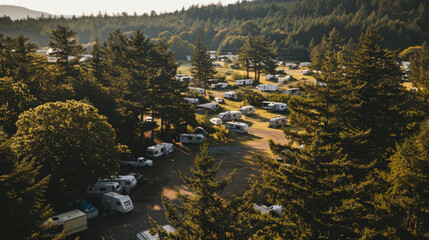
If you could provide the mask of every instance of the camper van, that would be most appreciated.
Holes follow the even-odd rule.
[[[113,177],[109,179],[101,179],[97,182],[117,182],[120,184],[121,188],[127,192],[128,192],[137,185],[137,180],[134,176],[130,175],[120,175],[117,177]]]
[[[291,89],[286,89],[285,92],[285,94],[298,95],[299,93],[299,88],[289,88]]]
[[[233,91],[228,91],[230,92],[225,92],[224,94],[224,98],[229,99],[231,99],[236,100],[238,97],[237,93]]]
[[[220,83],[214,83],[210,85],[210,88],[213,89],[226,89],[224,88],[228,87],[228,83],[224,82]]]
[[[270,84],[260,84],[255,88],[263,92],[269,91],[273,92],[278,91],[279,87],[278,85]]]
[[[202,143],[204,140],[204,135],[200,134],[193,134],[183,133],[185,134],[180,134],[180,142],[183,144],[191,143],[196,144]]]
[[[123,190],[121,186],[118,182],[110,181],[106,182],[97,182],[93,185],[88,186],[87,189],[87,195],[90,196],[95,197],[103,195],[104,193],[111,192],[120,192]]]
[[[226,111],[228,112],[223,112],[218,115],[219,118],[225,121],[237,120],[241,119],[242,115],[243,115],[242,112],[238,111]]]
[[[85,213],[77,209],[72,211],[60,214],[52,217],[47,220],[49,222],[56,225],[54,228],[54,235],[59,235],[64,232],[64,236],[69,236],[76,233],[86,230],[87,230],[87,217]]]
[[[253,84],[253,80],[251,79],[243,79],[239,80],[235,80],[235,84],[238,86],[252,85]]]
[[[245,115],[249,115],[255,113],[255,107],[250,105],[248,106],[244,106],[240,108],[240,112],[241,112]]]
[[[174,147],[172,143],[164,143],[160,144],[148,147],[146,152],[148,156],[153,157],[159,157],[161,156],[170,154],[173,150]]]
[[[225,125],[225,129],[229,129],[236,132],[243,133],[247,133],[249,128],[249,126],[247,124],[238,122],[227,122]]]
[[[102,199],[102,205],[105,210],[112,210],[121,213],[127,213],[133,210],[134,209],[133,204],[130,197],[127,195],[122,195],[114,192],[111,192],[103,194]]]
[[[203,88],[189,87],[188,86],[189,91],[196,91],[199,93],[197,94],[202,94],[203,95],[205,91],[204,90]]]
[[[282,116],[278,116],[273,118],[269,121],[269,127],[271,127],[275,128],[280,127],[286,125],[287,125],[288,121],[288,119],[286,117]]]
[[[192,104],[199,104],[199,99],[197,98],[184,98],[184,100],[185,100]]]
[[[222,119],[218,118],[211,118],[209,121],[213,124],[217,126],[222,124],[223,123]]]
[[[153,234],[153,236],[150,232],[150,229],[148,229],[148,230],[137,233],[136,238],[136,240],[159,240],[158,234]],[[172,233],[176,230],[170,225],[164,225],[163,224],[162,229],[168,233]]]

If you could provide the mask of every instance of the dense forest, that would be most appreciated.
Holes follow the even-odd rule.
[[[97,38],[101,41],[106,41],[110,33],[118,29],[131,36],[138,29],[151,38],[164,37],[167,41],[173,36],[189,43],[194,43],[199,32],[202,43],[212,50],[217,50],[222,53],[231,52],[236,54],[249,34],[254,35],[264,34],[274,43],[280,59],[299,60],[307,60],[312,47],[321,42],[323,36],[335,26],[345,39],[352,39],[356,42],[362,32],[369,27],[376,29],[385,39],[383,43],[388,49],[404,49],[410,46],[419,45],[425,40],[429,39],[429,17],[427,13],[429,5],[422,0],[381,0],[377,1],[369,0],[305,0],[301,1],[287,0],[258,0],[250,2],[244,1],[226,6],[217,5],[201,6],[193,6],[188,9],[169,13],[158,14],[154,12],[140,16],[121,13],[112,16],[102,13],[70,19],[45,17],[37,19],[28,19],[13,21],[7,17],[0,18],[0,31],[7,36],[14,37],[21,33],[25,33],[32,41],[43,47],[48,45],[50,32],[58,25],[67,26],[78,33],[78,42],[90,49]]]

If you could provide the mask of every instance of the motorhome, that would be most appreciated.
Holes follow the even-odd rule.
[[[230,121],[237,120],[241,119],[242,115],[243,115],[241,111],[226,111],[228,112],[223,112],[218,115],[219,118],[225,121]]]
[[[247,124],[239,122],[227,122],[225,125],[225,129],[229,129],[236,132],[243,133],[247,133],[249,129],[249,126]]]
[[[109,179],[101,179],[97,182],[109,182],[107,181],[114,182],[118,182],[121,186],[122,189],[129,193],[131,189],[135,187],[137,184],[137,180],[134,176],[130,175],[120,175],[117,177],[113,177]],[[149,161],[151,161],[150,159]]]
[[[202,88],[192,87],[188,87],[189,91],[195,91],[199,94],[203,95],[205,92],[206,91]]]
[[[198,144],[203,142],[205,138],[204,135],[200,134],[196,134],[184,133],[185,134],[180,134],[180,138],[179,139],[182,144],[186,144],[189,143],[194,144]]]
[[[243,79],[239,80],[235,80],[235,84],[238,86],[252,85],[253,84],[253,80],[251,79]]]
[[[222,83],[214,83],[210,85],[210,88],[213,89],[224,89],[228,87],[228,83],[224,82],[220,82]]]
[[[269,121],[269,127],[271,127],[275,128],[280,127],[286,125],[287,125],[288,121],[288,119],[286,117],[282,116],[278,116],[273,118]]]
[[[250,105],[248,106],[244,106],[240,108],[240,112],[241,112],[245,115],[249,115],[255,113],[255,107]]]
[[[114,211],[121,213],[127,213],[133,210],[134,209],[133,204],[130,197],[127,195],[122,195],[114,192],[111,192],[103,194],[102,199],[102,205],[105,210],[109,210]]]
[[[218,109],[219,107],[219,103],[215,102],[211,102],[213,103],[208,103],[196,105],[197,108],[202,108],[210,110],[214,110],[214,111]]]
[[[197,98],[184,98],[184,100],[185,100],[192,104],[199,104],[199,99]]]
[[[299,88],[290,88],[285,90],[285,94],[298,95],[299,93]]]
[[[82,231],[87,230],[87,217],[85,213],[77,209],[72,211],[60,214],[49,218],[47,221],[52,224],[55,224],[54,231],[53,229],[54,234],[52,235],[59,235],[63,232],[65,237],[78,233]]]
[[[213,124],[217,126],[222,124],[222,122],[223,124],[222,119],[218,118],[211,118],[209,121]]]
[[[105,193],[110,192],[120,192],[123,190],[121,186],[118,182],[110,181],[106,181],[108,182],[97,182],[93,185],[89,185],[87,188],[87,192],[88,196],[93,197],[97,197],[101,196]]]
[[[170,154],[173,150],[174,147],[172,143],[162,143],[160,144],[148,147],[146,152],[149,157],[159,157],[161,156]]]
[[[278,85],[270,84],[260,84],[255,88],[263,92],[269,91],[273,92],[278,91],[279,87]]]
[[[137,233],[136,238],[136,240],[159,240],[158,234],[152,234],[150,233],[150,229]],[[176,230],[170,225],[163,225],[162,228],[165,232],[170,233],[172,233]]]
[[[234,100],[238,99],[238,96],[236,92],[232,91],[229,91],[224,93],[224,98],[228,99],[232,99]]]

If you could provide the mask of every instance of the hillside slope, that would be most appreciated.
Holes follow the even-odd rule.
[[[47,17],[48,15],[55,16],[53,15],[45,12],[37,11],[22,7],[10,5],[0,5],[0,15],[3,16],[5,15],[11,18],[12,20],[23,19],[27,18],[27,16],[31,18],[38,18],[42,16],[43,15]]]

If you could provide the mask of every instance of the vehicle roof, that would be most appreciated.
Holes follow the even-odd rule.
[[[101,182],[96,182],[93,186],[93,187],[97,186],[98,187],[106,186],[119,185],[119,183],[112,180],[111,182],[103,182],[105,181]]]
[[[254,106],[248,105],[249,106],[245,106],[241,107],[241,109],[252,108],[254,108]]]
[[[104,193],[103,195],[116,198],[119,199],[129,199],[131,198],[127,195],[123,195],[115,192],[107,192],[109,193]]]
[[[203,134],[189,133],[183,133],[179,135],[182,136],[197,136],[204,137],[204,135]]]
[[[59,214],[48,218],[54,222],[63,221],[70,219],[72,219],[77,218],[82,216],[86,216],[86,214],[85,213],[81,211],[76,209],[76,210],[71,211],[64,213]]]
[[[154,145],[147,148],[150,149],[161,148],[167,145],[168,146],[174,145],[171,143],[162,143],[160,144]]]
[[[139,234],[148,240],[157,240],[159,239],[157,234],[153,235],[150,234],[150,229],[137,233],[137,237]],[[171,233],[175,231],[175,229],[170,225],[163,225],[162,228],[163,229],[168,233]]]
[[[231,124],[245,126],[249,126],[247,124],[240,122],[228,122],[225,124]]]

